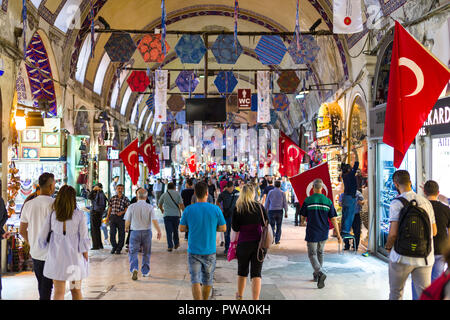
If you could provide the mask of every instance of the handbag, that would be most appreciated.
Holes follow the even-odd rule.
[[[231,228],[230,239],[230,244],[227,255],[227,261],[229,262],[236,258],[236,254],[237,246],[238,241],[240,232],[237,232],[232,229]]]
[[[53,212],[52,211],[50,215],[49,226],[49,230],[46,241],[47,241],[48,244],[50,241],[51,235],[53,231],[51,229],[51,216]]]
[[[265,257],[265,252],[263,251],[267,251],[273,243],[273,232],[268,222],[264,217],[264,215],[260,205],[259,204],[259,208],[264,225],[262,228],[261,238],[260,239],[258,247],[257,258],[259,262],[263,262],[263,261]],[[262,258],[259,257],[262,256]]]

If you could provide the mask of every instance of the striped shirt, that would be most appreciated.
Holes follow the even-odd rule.
[[[328,239],[329,225],[328,219],[330,219],[337,216],[335,209],[333,205],[332,201],[322,194],[314,194],[307,198],[306,198],[301,208],[300,213],[302,216],[307,217],[306,238],[304,239],[308,242],[318,242],[323,241]]]

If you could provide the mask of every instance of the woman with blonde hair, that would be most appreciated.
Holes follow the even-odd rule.
[[[44,248],[48,246],[48,252],[43,273],[45,277],[53,280],[54,288],[54,300],[64,300],[66,285],[66,281],[70,281],[70,288],[73,300],[82,300],[81,285],[81,280],[88,277],[88,251],[90,247],[90,240],[88,235],[87,222],[84,213],[76,208],[76,192],[74,188],[65,184],[59,191],[53,205],[53,210],[47,219],[40,234],[39,241],[41,247]]]
[[[238,275],[236,299],[241,301],[249,272],[250,265],[250,275],[252,282],[252,296],[254,300],[259,300],[261,285],[261,278],[262,262],[258,258],[258,246],[261,238],[262,228],[264,225],[264,221],[268,221],[267,213],[264,207],[255,200],[255,190],[252,185],[247,184],[242,187],[232,218],[232,228],[235,232],[239,232],[239,236],[236,251],[236,255],[238,262]]]

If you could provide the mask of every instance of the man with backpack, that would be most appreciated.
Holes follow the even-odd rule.
[[[101,228],[103,216],[107,205],[108,200],[102,189],[102,185],[103,184],[99,183],[94,186],[93,191],[89,192],[88,198],[91,202],[90,222],[92,245],[93,243],[91,250],[96,250],[103,249],[103,246],[101,238]]]
[[[389,214],[390,227],[387,241],[385,247],[390,253],[389,260],[389,270],[390,300],[401,300],[403,296],[403,292],[406,281],[411,273],[416,293],[420,296],[423,290],[430,285],[432,269],[434,262],[433,237],[437,234],[437,230],[434,212],[431,203],[425,198],[417,194],[412,190],[410,176],[407,170],[398,170],[392,175],[393,182],[399,194],[400,195],[391,202]]]

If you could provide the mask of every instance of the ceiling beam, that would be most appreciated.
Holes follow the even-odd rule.
[[[211,36],[218,35],[234,35],[234,31],[194,31],[172,30],[167,30],[166,33],[168,35],[182,35],[186,34],[191,35],[207,35]],[[95,29],[94,32],[99,33],[118,33],[141,34],[151,34],[156,33],[155,29],[151,30],[122,29]],[[238,31],[237,34],[239,36],[257,36],[270,35],[289,36],[293,36],[295,32],[272,32],[262,31],[254,32],[242,31]],[[324,30],[320,30],[318,31],[301,31],[300,33],[301,35],[324,36],[332,36],[334,35],[332,31]]]

